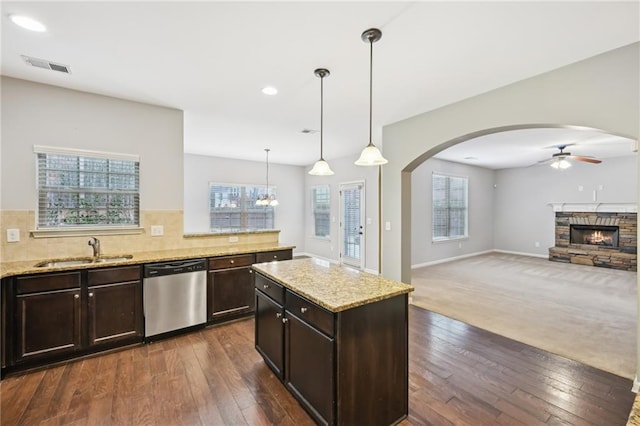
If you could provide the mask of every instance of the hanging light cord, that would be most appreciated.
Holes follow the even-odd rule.
[[[370,46],[370,101],[369,115],[370,123],[369,127],[370,133],[370,138],[368,146],[372,146],[373,145],[372,140],[372,90],[373,56],[373,38],[371,37],[369,38]]]
[[[270,198],[269,189],[269,149],[265,149],[266,153],[266,191],[265,198],[268,199]]]
[[[321,150],[320,155],[320,160],[324,161],[323,154],[323,85],[324,73],[321,77],[321,113],[320,140],[321,144],[320,146]]]

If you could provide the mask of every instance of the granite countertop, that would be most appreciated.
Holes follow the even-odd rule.
[[[628,419],[627,426],[640,426],[640,394],[637,394],[632,407],[632,409]]]
[[[279,262],[263,263],[253,265],[253,269],[281,284],[285,287],[330,311],[335,313],[414,291],[412,286],[375,275],[312,258],[306,258]]]
[[[172,250],[160,250],[132,253],[132,259],[75,265],[48,267],[36,267],[35,265],[40,262],[55,259],[49,259],[9,262],[0,262],[0,278],[19,275],[96,268],[113,266],[134,265],[155,262],[212,257],[230,255],[262,252],[278,250],[292,249],[296,246],[283,246],[271,243],[261,244],[245,244],[221,247],[176,249]],[[103,253],[103,256],[116,257],[125,255],[117,253]],[[75,258],[63,258],[69,260]]]

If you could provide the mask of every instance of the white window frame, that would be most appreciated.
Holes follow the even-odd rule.
[[[140,226],[140,159],[138,155],[34,145],[36,168],[36,228],[32,233],[35,238],[65,236],[139,233],[143,230]],[[91,160],[105,160],[116,162],[132,162],[133,171],[123,169],[114,171],[110,166],[108,171],[100,170],[82,169],[81,164],[90,164]],[[46,222],[44,215],[49,216],[55,212],[49,207],[42,204],[66,192],[71,200],[75,196],[84,201],[58,207],[56,218]],[[76,157],[78,168],[58,169],[53,168],[41,170],[48,156],[59,156],[68,157],[68,161]],[[104,185],[96,186],[83,186],[91,174],[102,177]],[[69,172],[76,175],[66,184],[56,181],[56,173],[61,173],[57,178],[63,179],[65,171],[70,177]],[[89,196],[94,199],[106,197],[105,205],[91,205],[87,200]],[[120,211],[130,218],[113,221],[113,215]],[[70,223],[65,220],[75,211],[78,218],[76,223]],[[114,198],[125,200],[125,207],[112,205]],[[118,180],[129,182],[125,185],[118,184]]]
[[[469,178],[466,176],[461,176],[438,172],[432,172],[432,178],[431,193],[432,211],[431,230],[432,242],[439,242],[464,239],[467,239],[469,234],[469,199],[468,195],[469,187]],[[438,207],[435,198],[435,191],[436,179],[445,178],[447,187],[446,191],[445,207]],[[461,180],[465,183],[464,188],[464,193],[461,199],[453,199],[450,187],[453,179]],[[462,233],[457,233],[453,230],[462,228],[460,223],[451,223],[456,219],[454,214],[452,214],[452,210],[460,210],[461,208],[463,212],[464,228]],[[439,216],[444,216],[447,222],[446,227],[447,231],[447,235],[440,235],[436,236],[436,227],[439,226],[437,222]],[[452,207],[450,206],[457,201],[463,201],[463,207]],[[443,208],[447,210],[445,214],[439,211]]]
[[[331,189],[330,185],[318,185],[311,188],[311,201],[312,231],[312,237],[325,240],[330,240],[331,236]],[[327,207],[326,211],[327,219],[327,231],[326,235],[318,235],[318,219],[316,216],[318,213],[318,209],[316,207],[317,202],[316,193],[318,189],[326,189],[327,193]]]
[[[226,183],[214,181],[208,182],[209,222],[209,228],[211,233],[229,233],[248,232],[268,230],[274,230],[276,218],[274,206],[256,206],[255,203],[258,197],[266,194],[267,189],[265,185],[253,184]],[[239,200],[219,200],[221,207],[214,207],[216,201],[212,199],[212,186],[237,188]],[[218,213],[228,215],[229,219],[229,227],[213,227],[214,220],[213,215]],[[247,226],[251,224],[259,224],[251,214],[259,214],[263,212],[267,215],[263,218],[268,222],[268,226]],[[276,196],[277,187],[270,185],[268,189],[269,194]]]

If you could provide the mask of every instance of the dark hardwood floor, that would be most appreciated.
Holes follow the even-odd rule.
[[[254,348],[253,319],[248,319],[207,329],[159,342],[7,378],[1,382],[1,425],[273,425],[309,425],[314,423],[266,366]],[[410,307],[409,418],[400,425],[593,425],[604,426],[625,425],[633,400],[630,381],[496,335],[418,308]]]

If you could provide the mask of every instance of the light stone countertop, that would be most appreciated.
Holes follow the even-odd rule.
[[[127,260],[64,266],[56,267],[35,267],[37,263],[54,259],[49,259],[9,262],[0,262],[0,279],[5,277],[28,274],[53,272],[116,266],[133,265],[156,262],[213,257],[231,255],[263,252],[279,250],[292,249],[296,246],[283,246],[271,243],[263,243],[259,244],[246,244],[219,247],[178,249],[172,250],[162,250],[131,253],[133,257]],[[103,255],[113,257],[123,255],[123,253],[103,253]],[[63,259],[75,259],[71,257]]]
[[[632,408],[628,421],[627,426],[640,426],[640,394],[638,394],[635,399]]]
[[[335,313],[396,296],[412,292],[414,288],[409,285],[382,277],[314,258],[307,258],[276,262],[254,264],[252,268],[287,288],[330,311]]]

